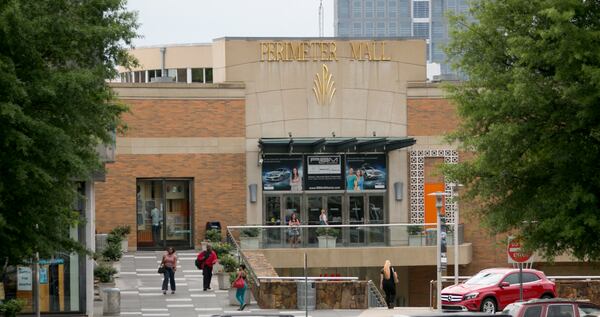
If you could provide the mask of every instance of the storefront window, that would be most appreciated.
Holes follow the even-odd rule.
[[[266,225],[281,225],[281,205],[279,196],[266,196],[265,199],[265,215]],[[281,235],[282,230],[276,229],[268,229],[265,235],[266,245],[272,247],[280,247],[282,242],[281,240],[282,234]]]
[[[137,236],[138,248],[148,248],[159,249],[169,245],[183,247],[187,247],[191,246],[192,237],[191,214],[191,180],[138,180],[137,185],[137,208],[136,212],[137,224]]]
[[[365,223],[364,216],[364,196],[349,196],[349,224],[356,224],[361,225]],[[349,231],[349,239],[350,243],[365,243],[364,228],[358,227],[351,227]]]
[[[384,202],[384,196],[369,196],[369,224],[381,224],[385,223]],[[384,237],[385,227],[371,227],[369,231],[369,243],[385,243]]]

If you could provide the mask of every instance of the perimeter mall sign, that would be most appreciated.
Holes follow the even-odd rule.
[[[336,42],[326,42],[316,41],[314,42],[260,42],[260,61],[270,62],[293,61],[337,61],[337,46]],[[351,53],[351,60],[364,61],[390,61],[391,57],[385,54],[386,41],[352,41],[346,42],[349,46]]]

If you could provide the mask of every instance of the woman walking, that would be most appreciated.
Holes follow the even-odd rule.
[[[166,252],[163,256],[161,264],[165,269],[163,273],[164,277],[162,285],[163,294],[167,294],[168,285],[170,281],[171,294],[174,294],[176,289],[175,278],[175,272],[177,268],[177,257],[175,253],[175,249],[172,247],[168,247]]]
[[[289,229],[290,243],[292,248],[296,248],[298,244],[300,236],[300,229],[299,231],[300,222],[298,218],[297,217],[296,213],[292,213],[291,218],[288,224],[290,228]]]
[[[398,283],[398,279],[397,274],[392,266],[390,261],[386,260],[383,268],[381,271],[380,287],[385,293],[385,299],[387,303],[389,309],[394,309],[394,304],[396,293],[396,283]]]
[[[234,285],[237,289],[236,294],[236,298],[240,304],[240,308],[237,310],[241,311],[245,308],[247,304],[245,302],[245,295],[247,288],[246,276],[247,276],[246,270],[246,266],[244,264],[240,264],[240,265],[238,269],[236,280],[234,281]],[[242,283],[243,281],[243,285],[242,287]]]

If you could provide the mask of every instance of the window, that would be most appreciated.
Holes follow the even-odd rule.
[[[339,17],[345,18],[349,18],[350,16],[350,7],[349,0],[339,0],[338,2],[339,10],[338,15],[339,13]]]
[[[373,1],[371,0],[366,0],[365,5],[365,18],[373,18],[374,12]]]
[[[423,38],[429,38],[429,23],[413,23],[413,36]]]
[[[539,317],[541,316],[542,306],[535,306],[531,307],[528,307],[525,312],[524,315],[524,317]]]
[[[366,23],[365,24],[365,36],[373,36],[374,34],[374,27],[372,22],[368,22]]]
[[[196,82],[203,83],[204,81],[204,69],[202,68],[192,68],[192,82]]]
[[[161,76],[162,71],[159,69],[157,70],[149,70],[148,73],[148,78],[149,82],[150,82],[154,81],[152,79],[156,77],[161,77],[162,75]]]
[[[390,22],[388,25],[388,34],[391,36],[397,36],[397,26],[395,22]]]
[[[539,280],[540,279],[537,275],[532,273],[526,273],[528,272],[524,273],[523,274],[523,283],[535,282]]]
[[[385,16],[385,1],[383,0],[377,0],[377,5],[376,10],[378,19],[379,18],[384,18]]]
[[[519,284],[519,275],[518,273],[514,273],[509,275],[501,282],[507,282],[512,285],[515,284]]]
[[[395,18],[397,15],[397,4],[396,0],[389,0],[388,5],[388,16],[391,18]]]
[[[569,304],[557,304],[555,305],[548,305],[547,315],[545,316],[550,317],[574,317],[574,314],[573,305]]]
[[[187,69],[185,68],[179,68],[181,69],[177,69],[177,82],[183,83],[187,83]]]
[[[211,68],[205,68],[205,82],[208,83],[212,83],[213,81],[213,69]]]
[[[136,71],[135,73],[134,71],[135,82],[137,83],[141,83],[146,82],[145,73],[144,71]]]
[[[385,23],[379,22],[377,24],[377,36],[385,36]]]
[[[429,2],[425,1],[416,1],[414,2],[413,3],[413,18],[428,18],[429,16]]]
[[[352,34],[355,36],[361,36],[362,34],[362,24],[360,22],[356,22],[354,23],[353,24],[353,29]]]
[[[355,0],[353,3],[352,11],[353,13],[353,17],[356,18],[361,18],[362,14],[362,4],[360,0]]]

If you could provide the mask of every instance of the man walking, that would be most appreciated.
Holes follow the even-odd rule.
[[[198,255],[197,260],[199,264],[200,269],[202,269],[203,275],[203,290],[206,291],[211,289],[210,285],[212,276],[212,271],[214,264],[216,264],[218,259],[216,253],[212,250],[212,246],[210,244],[206,246],[206,251],[203,251]]]

